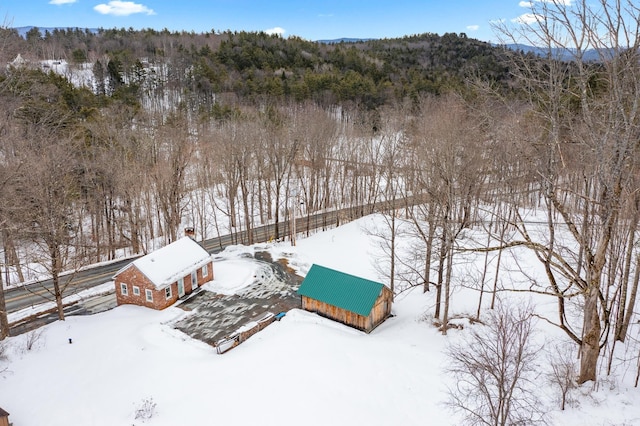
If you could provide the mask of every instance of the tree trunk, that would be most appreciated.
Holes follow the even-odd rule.
[[[438,263],[437,279],[436,288],[436,294],[435,311],[434,315],[436,319],[440,317],[440,313],[442,297],[442,289],[444,278],[445,265],[447,249],[446,244],[446,235],[443,229],[443,235],[440,242],[440,249]]]
[[[442,324],[442,334],[446,335],[448,326],[448,318],[450,303],[451,285],[451,281],[453,261],[453,243],[450,241],[448,244],[449,246],[446,264],[446,277],[444,283],[444,308]]]
[[[425,263],[424,281],[423,292],[430,291],[430,282],[431,264],[432,256],[433,242],[435,235],[435,216],[433,204],[429,202],[429,209],[428,218],[429,226],[426,244]]]
[[[595,381],[597,376],[597,363],[599,358],[600,350],[601,321],[598,309],[599,291],[598,280],[592,280],[586,298],[584,308],[584,322],[582,344],[580,348],[580,370],[578,380],[579,385],[588,381]]]
[[[445,281],[445,262],[447,261],[448,255],[450,249],[449,244],[449,231],[448,227],[450,226],[449,217],[451,208],[448,202],[445,207],[444,214],[442,221],[442,234],[440,244],[437,284],[436,289],[436,310],[435,317],[439,318],[440,310],[440,306],[442,299],[442,292],[443,284]]]
[[[489,258],[489,254],[488,250],[485,254],[483,269],[480,279],[480,291],[477,310],[476,319],[479,320],[484,292],[484,286],[487,272],[488,268]],[[491,246],[490,245],[491,239],[491,235],[492,234],[488,233],[487,243],[487,247]],[[491,227],[491,224],[488,226]]]
[[[273,219],[273,203],[270,183],[267,180],[265,183],[266,199],[266,203],[267,221],[269,221]],[[273,237],[277,239],[277,235],[273,235],[275,236]],[[277,205],[276,208],[277,210]]]
[[[140,240],[139,217],[139,209],[138,205],[134,206],[130,198],[127,198],[125,202],[127,209],[127,214],[131,237],[131,245],[133,253],[137,254],[140,253]]]
[[[495,272],[493,286],[490,309],[492,310],[495,309],[495,302],[497,294],[497,289],[499,280],[499,276],[501,264],[501,259],[503,250],[499,250],[497,256]],[[499,244],[502,245],[505,243],[505,236],[509,223],[501,223],[500,236]],[[509,213],[508,220],[511,220],[511,210]]]
[[[62,298],[62,291],[60,287],[59,275],[62,270],[60,247],[58,246],[50,246],[51,265],[51,269],[53,288],[53,293],[57,309],[59,320],[64,320],[64,308]]]
[[[4,285],[1,270],[0,272],[0,340],[2,340],[8,336],[10,331],[8,319],[8,313],[6,307],[5,297],[4,290]]]
[[[279,215],[280,207],[279,208],[280,200],[280,190],[279,186],[280,182],[276,180],[275,196],[274,227],[274,237],[276,241],[280,238],[280,229],[279,225],[280,221],[280,213]]]
[[[626,336],[631,319],[634,314],[634,307],[635,307],[638,290],[638,286],[640,279],[640,256],[636,256],[636,263],[632,287],[627,306],[626,313],[620,332],[622,342]],[[624,306],[620,306],[619,310],[620,309],[624,309]]]
[[[626,328],[624,334],[622,333],[625,319],[625,307],[627,303],[627,293],[629,285],[629,281],[631,266],[633,262],[633,251],[635,240],[635,233],[638,222],[638,216],[636,213],[632,222],[630,231],[625,259],[623,267],[623,276],[620,285],[620,297],[618,305],[618,312],[616,317],[615,332],[614,339],[623,342],[626,334]]]
[[[53,292],[57,310],[59,320],[65,320],[62,292],[60,288],[59,279],[59,274],[56,272],[53,273],[52,279],[54,291]]]
[[[266,216],[264,210],[264,199],[262,185],[262,178],[258,178],[260,179],[257,179],[258,187],[258,204],[260,219],[260,224],[263,225],[266,223],[265,218]]]
[[[395,251],[396,239],[396,232],[395,213],[393,210],[390,212],[391,216],[391,225],[390,256],[390,288],[392,296],[392,301],[395,297],[395,259],[396,255]]]
[[[252,227],[252,217],[250,213],[249,202],[249,192],[248,188],[247,181],[243,179],[240,182],[240,187],[242,195],[242,201],[244,217],[245,227],[245,231],[248,237],[247,242],[248,245],[252,245],[254,242]]]
[[[7,267],[11,265],[15,267],[19,282],[25,282],[24,276],[22,271],[21,262],[16,250],[14,242],[12,237],[6,228],[2,231],[3,237],[5,256],[5,266]],[[8,286],[10,283],[9,278],[10,276],[8,267],[5,271],[6,275],[6,282]]]

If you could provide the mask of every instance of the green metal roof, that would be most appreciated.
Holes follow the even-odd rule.
[[[381,292],[384,285],[380,283],[368,280],[314,264],[310,269],[298,290],[299,295],[308,297],[355,313],[364,316],[368,316]]]

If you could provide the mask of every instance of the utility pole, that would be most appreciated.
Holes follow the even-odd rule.
[[[296,226],[295,211],[297,203],[297,190],[294,190],[293,193],[292,200],[293,198],[292,203],[290,215],[291,219],[291,246],[296,246]]]

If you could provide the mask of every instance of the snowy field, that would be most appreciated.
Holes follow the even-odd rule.
[[[4,343],[6,359],[0,361],[0,406],[11,414],[9,419],[17,426],[64,425],[152,425],[156,426],[197,425],[459,425],[461,420],[444,407],[447,386],[454,385],[442,369],[447,364],[443,353],[447,345],[464,338],[475,325],[441,335],[430,323],[434,292],[423,294],[419,288],[397,296],[392,317],[368,335],[310,313],[292,309],[284,318],[224,355],[217,355],[215,349],[174,329],[171,325],[190,313],[174,307],[158,312],[141,307],[124,306],[93,316],[75,317],[43,327],[31,350],[27,350],[28,335],[10,338]],[[633,387],[635,372],[614,368],[615,373],[598,383],[585,385],[573,394],[581,401],[561,413],[554,390],[541,376],[538,388],[552,425],[640,425],[640,390]],[[372,216],[299,241],[297,248],[284,243],[267,246],[274,258],[287,257],[289,264],[303,274],[315,263],[382,282],[375,268],[376,243],[366,230],[375,224],[376,216]],[[255,265],[241,255],[244,251],[236,248],[224,253],[228,258],[223,269],[216,271],[216,280],[208,288],[231,294],[250,284]],[[473,312],[478,296],[471,291],[457,290],[453,295],[453,315]],[[563,336],[541,322],[537,323],[546,339],[557,339]],[[538,360],[544,369],[545,358]],[[153,414],[146,420],[144,413]]]

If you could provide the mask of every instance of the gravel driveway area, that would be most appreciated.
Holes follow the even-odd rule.
[[[295,293],[303,279],[286,265],[286,260],[273,261],[268,252],[256,252],[253,257],[248,255],[248,260],[258,263],[253,283],[234,295],[224,295],[204,290],[200,291],[177,306],[187,311],[195,311],[195,313],[177,322],[174,327],[182,331],[192,337],[212,345],[218,340],[231,334],[243,325],[260,318],[265,312],[277,313],[300,307],[300,297]]]

